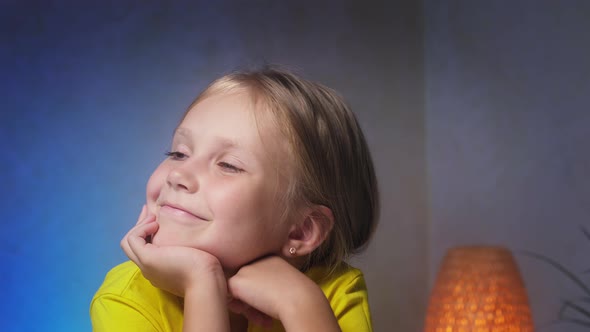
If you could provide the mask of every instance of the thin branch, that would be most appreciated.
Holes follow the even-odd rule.
[[[580,225],[580,228],[582,232],[589,241],[590,241],[590,233],[584,226]]]
[[[560,311],[559,312],[559,318],[563,320],[566,320],[570,318],[565,317],[565,313],[568,308],[578,312],[579,313],[590,319],[590,311],[589,311],[585,308],[577,304],[575,301],[565,300],[561,307]]]
[[[590,297],[590,290],[577,276],[562,265],[556,261],[550,258],[543,255],[528,251],[524,250],[526,251],[522,251],[524,254],[542,261],[553,266],[559,271],[565,275],[576,284]]]

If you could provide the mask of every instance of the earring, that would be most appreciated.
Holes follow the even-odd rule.
[[[292,247],[289,248],[289,252],[292,256],[293,255],[296,253],[296,248]]]

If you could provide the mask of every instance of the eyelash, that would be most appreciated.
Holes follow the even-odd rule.
[[[221,161],[217,165],[229,172],[236,173],[240,173],[244,172],[244,170],[229,163]],[[174,160],[181,160],[187,157],[187,155],[181,152],[175,151],[171,151],[165,153],[166,156]]]
[[[244,172],[244,170],[240,168],[226,162],[219,162],[218,165],[219,166],[230,172],[235,173],[240,173]]]
[[[176,151],[170,151],[165,153],[166,156],[169,157],[174,160],[179,160],[184,158],[188,156],[187,155],[183,153]]]

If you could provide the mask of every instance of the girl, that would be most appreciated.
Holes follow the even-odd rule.
[[[376,225],[378,209],[378,193],[372,161],[362,132],[352,112],[334,91],[280,69],[266,68],[258,71],[233,73],[214,81],[189,107],[175,132],[170,152],[150,177],[147,186],[147,201],[137,223],[121,241],[122,248],[131,260],[112,269],[92,300],[91,317],[94,331],[262,331],[263,327],[271,331],[372,331],[365,282],[360,271],[344,263],[344,259],[366,245]]]

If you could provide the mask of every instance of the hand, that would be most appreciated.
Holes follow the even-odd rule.
[[[242,267],[235,275],[228,280],[228,286],[232,300],[230,309],[242,310],[247,306],[253,307],[271,317],[277,319],[280,317],[280,307],[285,298],[284,294],[297,283],[297,279],[304,278],[308,278],[284,260],[276,256],[271,257],[264,258],[253,263]]]
[[[245,303],[240,300],[232,298],[230,295],[230,299],[227,305],[228,309],[236,314],[244,316],[248,321],[256,325],[264,327],[266,329],[272,328],[273,322],[273,318],[254,308]]]
[[[136,226],[150,222],[155,220],[155,216],[150,214],[147,209],[147,205],[143,205],[140,214],[136,223]],[[125,247],[124,243],[127,243],[130,232],[128,232],[121,241],[120,244],[124,251],[125,251]],[[148,241],[146,242],[150,242],[152,241]]]
[[[125,236],[121,242],[121,246],[129,258],[137,264],[146,278],[155,286],[178,296],[184,297],[188,290],[195,286],[212,285],[219,291],[219,296],[227,297],[227,291],[225,277],[221,266],[217,258],[206,252],[196,249],[177,246],[164,246],[160,247],[150,243],[146,239],[154,234],[158,229],[159,225],[155,220],[155,216],[149,214],[144,206],[136,225]]]
[[[278,319],[282,322],[286,330],[327,331],[339,331],[338,325],[331,308],[321,289],[309,278],[280,257],[276,256],[270,256],[254,262],[241,268],[238,273],[228,280],[228,291],[233,298],[229,306],[230,310],[239,312],[245,308],[247,312],[240,312],[250,319],[249,315],[253,315],[254,321],[259,320],[263,323],[268,323],[268,316]]]

